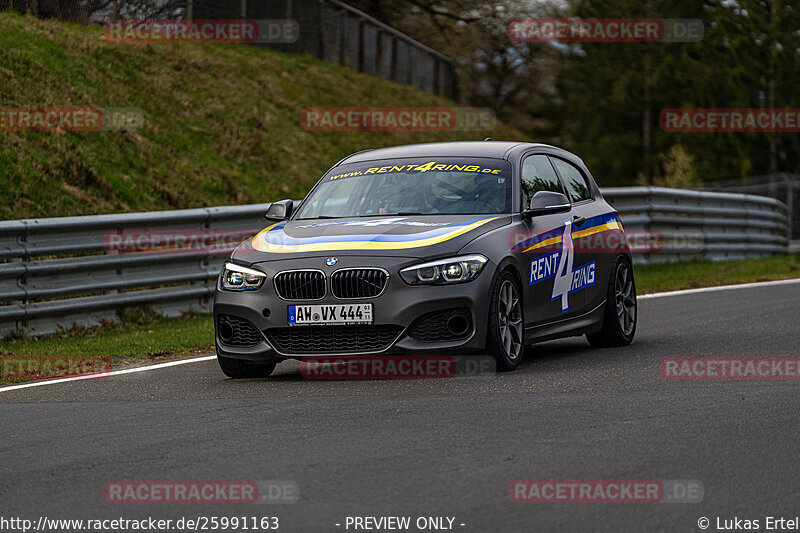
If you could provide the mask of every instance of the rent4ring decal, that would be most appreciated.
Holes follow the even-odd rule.
[[[499,175],[503,169],[486,167],[479,165],[465,163],[463,164],[442,164],[435,161],[430,161],[423,164],[410,164],[378,166],[356,171],[339,174],[329,177],[329,181],[350,177],[374,174],[410,172],[414,173],[431,171],[438,172],[462,172],[479,173]]]
[[[574,246],[572,236],[572,221],[564,220],[565,225],[562,240],[562,249],[541,256],[531,260],[531,267],[529,284],[533,285],[547,279],[554,278],[551,300],[561,299],[562,313],[569,311],[569,294],[594,285],[596,280],[596,261],[592,261],[573,269],[574,255]]]

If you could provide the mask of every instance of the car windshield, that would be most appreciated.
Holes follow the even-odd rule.
[[[297,214],[296,220],[324,218],[364,217],[387,215],[489,214],[509,213],[511,204],[511,165],[505,160],[486,158],[415,158],[409,159],[365,162],[334,167],[312,191]]]

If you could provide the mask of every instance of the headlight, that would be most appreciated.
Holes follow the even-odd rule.
[[[262,286],[266,278],[266,274],[256,270],[231,263],[226,263],[221,273],[220,280],[220,285],[223,290],[237,291],[254,290]]]
[[[461,283],[471,281],[477,277],[488,260],[483,255],[469,255],[447,259],[439,260],[412,266],[401,270],[400,275],[409,285],[437,285]]]

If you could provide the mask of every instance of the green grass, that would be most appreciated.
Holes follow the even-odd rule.
[[[107,322],[101,325],[87,328],[79,327],[38,338],[7,338],[0,342],[0,371],[3,362],[23,357],[64,357],[92,359],[99,357],[106,357],[113,368],[137,362],[165,360],[187,355],[206,354],[213,349],[213,321],[210,315],[191,315],[180,318],[165,318],[146,311],[139,311],[122,317],[119,322]],[[25,379],[6,379],[4,371],[0,383],[17,382]]]
[[[88,328],[77,328],[54,335],[31,339],[9,338],[0,342],[0,359],[30,356],[67,356],[91,358],[101,356],[109,358],[112,368],[139,361],[155,361],[189,355],[211,353],[213,349],[213,324],[210,316],[202,315],[179,318],[166,318],[142,311],[123,316],[121,321]],[[638,294],[642,294],[682,289],[800,277],[800,254],[744,261],[680,263],[676,264],[640,265],[635,268]],[[0,379],[0,384],[18,380],[5,380]]]
[[[0,14],[0,107],[131,107],[143,110],[144,126],[136,132],[0,132],[0,195],[15,201],[0,204],[0,219],[139,211],[268,202],[287,197],[300,198],[325,171],[345,155],[368,148],[425,141],[499,139],[525,140],[520,132],[500,123],[493,132],[317,132],[301,129],[301,110],[313,107],[408,107],[451,106],[455,104],[405,85],[393,83],[307,57],[283,54],[254,46],[229,44],[115,44],[102,40],[102,29],[4,12]]]
[[[639,294],[724,285],[793,278],[800,278],[800,254],[789,254],[778,256],[740,261],[709,262],[705,261],[644,265],[639,265],[634,267],[637,289]]]

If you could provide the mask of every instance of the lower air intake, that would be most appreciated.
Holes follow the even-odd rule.
[[[239,317],[221,314],[217,318],[217,335],[221,342],[230,346],[252,346],[258,344],[264,340],[263,336],[253,324],[247,320]]]
[[[389,347],[402,330],[401,326],[385,325],[356,325],[354,326],[301,326],[281,328],[272,328],[265,331],[268,338],[273,345],[279,352],[287,354],[342,354],[381,351]]]

